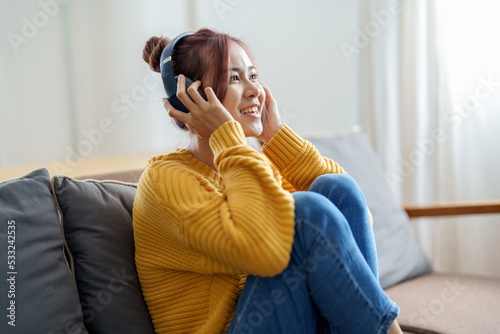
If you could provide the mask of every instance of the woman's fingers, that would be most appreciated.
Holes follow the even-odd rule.
[[[204,92],[207,98],[207,101],[218,101],[218,99],[215,93],[211,87],[206,87],[204,90]]]
[[[170,117],[172,117],[180,121],[185,123],[187,114],[174,108],[170,103],[167,98],[163,98],[164,107],[168,113]]]
[[[200,94],[201,81],[199,80],[191,83],[186,90],[186,77],[183,75],[179,75],[177,82],[177,96],[180,101],[184,104],[189,111],[192,111],[192,108],[201,107],[208,101],[202,96],[203,93]]]
[[[268,103],[272,101],[274,101],[274,97],[272,95],[268,86],[264,83],[260,81],[259,82],[262,86],[265,92],[266,96],[266,102]]]
[[[186,89],[186,80],[185,76],[181,74],[181,75],[178,76],[177,85],[177,91],[176,95],[177,97],[183,104],[187,109],[191,111],[192,108],[196,106],[196,104],[193,100],[188,93]]]
[[[196,103],[195,104],[199,106],[206,102],[205,98],[201,95],[199,90],[201,86],[201,81],[198,80],[194,82],[187,88],[187,92],[192,100]]]
[[[266,111],[262,122],[264,128],[262,134],[257,138],[264,142],[268,142],[275,134],[278,130],[282,124],[280,118],[277,103],[270,91],[269,87],[260,81],[259,81],[262,86],[264,90],[265,96],[265,107]]]

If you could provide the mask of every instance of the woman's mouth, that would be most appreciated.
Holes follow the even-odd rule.
[[[257,105],[254,105],[250,106],[239,111],[243,114],[251,116],[259,116],[259,106]]]

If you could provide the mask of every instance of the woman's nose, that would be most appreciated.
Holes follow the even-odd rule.
[[[245,97],[256,97],[260,95],[260,90],[258,86],[257,87],[258,83],[256,82],[248,81],[246,82],[245,91]]]

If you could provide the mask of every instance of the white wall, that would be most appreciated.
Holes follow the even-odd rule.
[[[358,22],[356,1],[299,1],[233,0],[209,1],[197,0],[197,24],[225,31],[244,40],[251,48],[255,56],[261,77],[270,87],[281,108],[282,118],[298,132],[329,131],[348,127],[356,122],[357,94],[357,68],[355,63],[348,63],[339,47],[340,42],[352,40],[353,28]]]
[[[0,20],[2,23],[0,45],[2,65],[1,81],[0,120],[1,145],[0,165],[7,165],[47,159],[56,159],[66,143],[71,140],[68,130],[69,115],[67,111],[68,97],[66,78],[61,14],[51,17],[39,14],[41,9],[35,0],[17,1],[5,1],[1,2]],[[17,34],[16,43],[10,43],[8,36],[12,33]],[[34,15],[40,22],[40,29],[32,24]]]
[[[343,41],[351,41],[358,18],[356,2],[317,0],[310,1],[186,0],[148,0],[139,2],[130,0],[30,0],[18,1],[0,0],[0,59],[2,63],[0,81],[0,167],[43,162],[58,162],[69,168],[82,158],[145,151],[163,151],[185,143],[186,135],[175,129],[162,107],[160,98],[164,95],[159,75],[150,71],[142,58],[142,49],[146,40],[153,35],[175,36],[184,31],[207,27],[227,32],[244,40],[253,51],[263,80],[269,85],[280,106],[283,120],[300,133],[321,132],[349,127],[357,122],[357,68],[354,62],[348,63],[338,45]],[[22,38],[22,43],[13,42],[14,35]]]

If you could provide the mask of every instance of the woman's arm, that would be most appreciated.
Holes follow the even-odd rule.
[[[299,190],[307,190],[314,180],[319,176],[324,174],[341,173],[346,174],[346,171],[338,164],[329,158],[323,157],[313,145],[299,136],[290,128],[287,125],[283,124],[272,140],[265,144],[263,148],[263,152],[278,169],[285,180],[289,182],[294,189]]]
[[[162,221],[163,213],[154,224],[159,228],[167,230],[157,232],[172,234],[170,244],[158,244],[160,253],[165,248],[173,247],[172,242],[182,249],[181,253],[191,253],[194,263],[186,264],[185,270],[198,270],[204,273],[245,273],[271,277],[282,271],[288,263],[294,235],[294,205],[292,196],[282,188],[273,175],[273,170],[261,155],[246,144],[244,134],[239,123],[233,121],[226,123],[214,132],[210,139],[210,144],[214,153],[216,166],[223,180],[224,187],[221,192],[198,173],[178,163],[168,168],[158,169],[157,182],[152,181],[156,198],[163,208],[167,206],[171,221]]]

